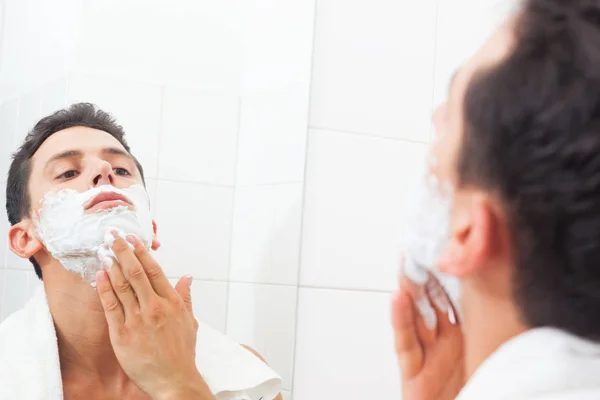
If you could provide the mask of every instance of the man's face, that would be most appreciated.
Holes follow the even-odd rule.
[[[118,140],[106,132],[86,127],[72,127],[56,133],[49,137],[41,146],[32,158],[29,191],[31,206],[31,215],[37,215],[40,203],[46,193],[66,189],[72,189],[81,193],[97,186],[111,185],[117,188],[126,188],[136,184],[143,184],[142,179],[135,162]]]
[[[104,131],[85,127],[73,127],[58,132],[49,137],[32,157],[28,189],[30,202],[30,216],[11,228],[9,240],[12,250],[18,255],[26,259],[35,254],[41,264],[50,259],[36,231],[34,220],[39,219],[39,212],[46,194],[69,189],[81,193],[96,187],[109,185],[119,189],[125,189],[135,185],[142,185],[143,181],[134,159],[116,138]],[[123,206],[133,209],[133,204],[125,199],[110,198],[85,207],[84,214],[92,214],[112,207]],[[155,234],[152,241],[152,248],[157,249],[159,245]],[[157,226],[153,223],[154,234]]]

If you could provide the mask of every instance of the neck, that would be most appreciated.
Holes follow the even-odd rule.
[[[479,293],[475,296],[467,291],[463,295],[463,304],[468,304],[470,308],[464,309],[463,322],[463,327],[465,346],[465,366],[466,378],[469,379],[486,359],[492,355],[501,345],[528,329],[520,320],[517,310],[512,301],[505,298],[501,299],[497,297],[483,295]],[[468,301],[472,298],[477,301]]]
[[[103,381],[118,378],[125,379],[125,375],[114,353],[110,340],[107,322],[97,293],[91,285],[81,280],[79,276],[65,270],[60,266],[50,271],[46,267],[44,271],[44,285],[51,314],[53,318],[57,335],[61,371],[64,380],[74,376],[78,377],[84,375],[89,378],[97,378]]]

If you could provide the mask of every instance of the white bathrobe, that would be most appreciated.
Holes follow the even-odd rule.
[[[63,400],[62,382],[56,333],[43,287],[40,287],[25,308],[7,318],[0,326],[0,400]],[[271,400],[280,392],[281,380],[269,367],[248,351],[218,332],[201,324],[198,333],[196,359],[198,369],[218,400]]]
[[[600,400],[600,344],[584,340],[553,328],[540,328],[531,330],[512,339],[504,344],[481,365],[465,386],[456,400]]]

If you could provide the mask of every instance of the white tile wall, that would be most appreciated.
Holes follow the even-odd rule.
[[[236,91],[212,91],[199,88],[168,86],[165,90],[163,109],[163,126],[159,154],[160,171],[159,176],[163,179],[224,185],[234,185],[239,121],[239,97]]]
[[[422,141],[429,139],[432,91],[433,87],[436,10],[437,2],[433,0],[413,2],[382,0],[321,0],[317,2],[310,123],[313,127],[363,133],[381,136]]]
[[[246,95],[242,100],[240,127],[239,159],[237,166],[237,184],[248,185],[299,182],[304,180],[305,148],[307,130],[308,96],[308,86],[301,84],[295,84],[286,89],[258,91]]]
[[[392,331],[390,325],[390,295],[385,293],[353,292],[345,291],[301,288],[299,293],[298,322],[293,393],[295,400],[364,399],[400,399],[399,375],[394,350]]]
[[[298,280],[303,192],[303,184],[299,183],[258,186],[244,186],[236,188],[233,224],[230,280],[235,281],[296,285]]]
[[[283,380],[283,389],[291,389],[293,361],[297,288],[293,286],[246,284],[231,282],[229,290],[229,303],[227,325],[227,334],[237,341],[248,345],[254,349],[266,359],[271,367],[279,373]]]
[[[302,286],[332,287],[377,290],[393,290],[396,286],[399,255],[398,241],[400,234],[402,205],[407,196],[406,189],[416,177],[416,166],[425,162],[426,145],[329,131],[311,130],[307,164],[307,176],[304,215],[304,230],[300,282]]]
[[[190,273],[197,279],[228,281],[231,237],[231,221],[233,206],[233,188],[174,182],[158,181],[156,212],[159,236],[162,246],[156,255],[167,274],[171,277],[179,277]]]

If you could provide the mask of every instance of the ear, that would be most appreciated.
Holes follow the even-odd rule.
[[[152,244],[151,246],[152,250],[158,250],[160,246],[160,243],[157,237],[157,225],[155,221],[153,220],[152,219],[153,231],[153,237]]]
[[[25,219],[10,228],[8,233],[9,239],[9,246],[12,252],[22,258],[29,259],[43,248],[43,244],[36,234],[31,219]]]
[[[455,202],[456,207],[450,243],[438,266],[441,272],[461,278],[465,277],[474,273],[488,265],[492,258],[494,249],[497,244],[495,243],[499,236],[496,211],[492,204],[484,195],[468,195]]]

